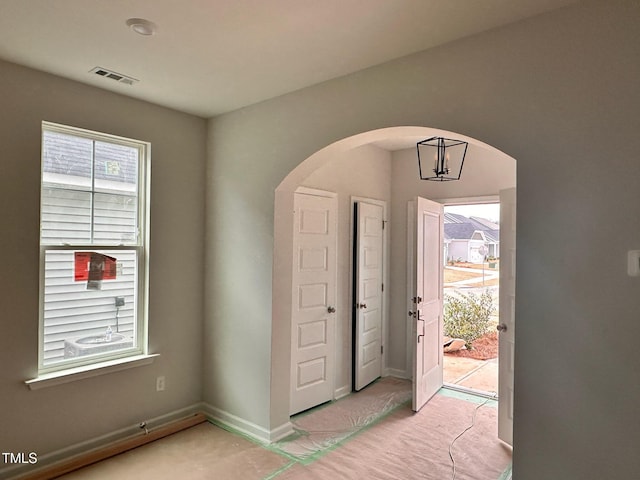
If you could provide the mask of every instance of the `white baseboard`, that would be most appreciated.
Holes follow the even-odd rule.
[[[351,386],[347,385],[345,385],[335,390],[334,395],[335,400],[337,400],[350,394],[352,389],[351,390]]]
[[[386,368],[384,371],[384,376],[390,376],[399,378],[404,379],[409,379],[410,377],[405,370],[394,369],[390,368]]]
[[[268,444],[279,440],[295,432],[294,431],[291,422],[287,422],[271,430],[268,430],[256,424],[206,403],[202,403],[201,410],[210,421],[221,424],[240,433],[248,436],[262,444]]]
[[[271,430],[270,434],[271,442],[275,442],[280,440],[294,433],[295,433],[291,422],[287,421],[286,423],[272,430]]]
[[[49,467],[55,464],[108,446],[114,443],[141,432],[140,424],[134,424],[118,430],[42,455],[38,455],[37,464],[32,465],[28,464],[17,465],[0,469],[0,478],[8,478],[12,480],[19,480],[24,477],[29,477],[33,475],[36,470],[45,470]],[[149,430],[157,428],[201,411],[201,404],[196,404],[150,419],[144,419]]]
[[[292,425],[289,421],[271,430],[266,429],[246,420],[205,403],[199,403],[150,419],[144,419],[149,430],[158,428],[197,413],[202,413],[209,420],[250,437],[260,443],[267,444],[274,442],[286,437],[294,432]],[[44,455],[38,455],[38,460],[36,465],[27,464],[13,465],[6,468],[0,468],[0,478],[6,478],[12,480],[20,480],[24,478],[32,478],[36,472],[45,471],[58,463],[67,461],[107,447],[141,432],[140,424],[135,424],[61,449]]]

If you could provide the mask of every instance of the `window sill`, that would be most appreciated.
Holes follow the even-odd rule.
[[[113,360],[103,362],[46,374],[30,380],[24,381],[30,390],[34,390],[49,387],[106,374],[150,364],[160,355],[158,354],[151,354],[147,355],[140,355]]]

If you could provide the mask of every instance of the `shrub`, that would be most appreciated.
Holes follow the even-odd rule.
[[[495,310],[493,298],[490,292],[486,291],[479,295],[471,293],[467,294],[458,294],[457,296],[445,295],[444,300],[444,328],[446,336],[465,340],[467,348],[472,348],[472,342],[480,337],[489,331],[489,323],[490,317]]]

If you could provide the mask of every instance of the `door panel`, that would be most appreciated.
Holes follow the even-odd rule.
[[[383,269],[383,206],[363,202],[355,202],[355,257],[354,261],[355,285],[354,301],[355,305],[354,346],[354,389],[358,391],[382,375],[382,310],[383,306],[382,295]]]
[[[292,351],[290,415],[333,399],[333,384],[335,349],[335,315],[336,289],[336,198],[297,193],[294,196],[294,227],[293,238],[294,248],[293,277],[292,332],[291,345]]]
[[[443,330],[443,319],[442,315],[443,297],[443,205],[417,197],[415,203],[414,231],[409,233],[414,236],[413,252],[414,272],[413,284],[414,290],[413,300],[414,310],[409,314],[414,318],[415,338],[412,409],[418,412],[426,403],[443,385],[443,350],[442,346]]]
[[[499,363],[498,386],[499,393],[498,418],[498,437],[508,444],[513,445],[513,406],[515,335],[515,301],[516,247],[516,189],[509,189],[500,192],[500,262],[499,319],[501,326],[506,327],[502,329],[499,335]]]

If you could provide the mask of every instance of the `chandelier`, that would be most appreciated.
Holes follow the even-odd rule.
[[[417,143],[417,151],[420,180],[445,181],[459,180],[461,175],[463,164],[467,149],[468,143],[460,140],[455,140],[436,136],[424,140]]]

